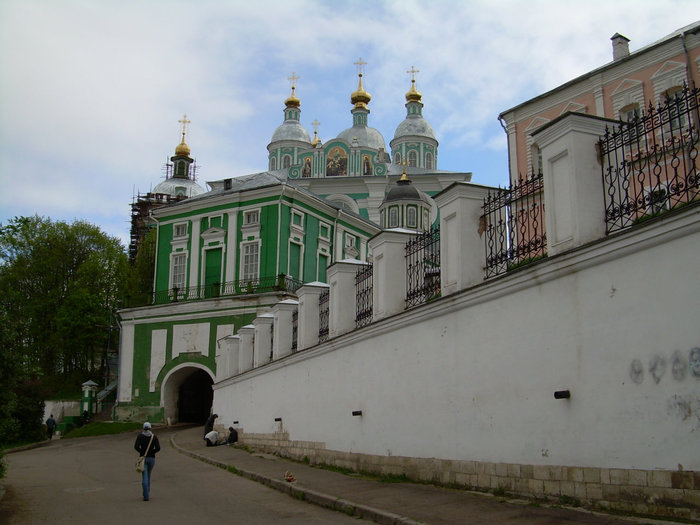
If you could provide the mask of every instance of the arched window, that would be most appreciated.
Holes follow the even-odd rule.
[[[425,156],[425,168],[428,169],[433,169],[433,157],[432,153],[428,152],[427,152]]]
[[[291,165],[291,156],[289,155],[285,155],[282,160],[283,164],[283,169],[286,169],[290,167]]]
[[[417,228],[417,209],[413,206],[409,206],[406,211],[406,224],[408,228]]]
[[[417,155],[416,151],[410,151],[408,155],[408,165],[414,167],[418,166],[417,165]]]
[[[397,152],[394,156],[394,163],[398,165],[402,164],[401,163],[401,154]]]
[[[392,207],[389,211],[389,228],[396,228],[399,226],[398,219],[398,208],[396,207]]]
[[[273,156],[270,160],[270,170],[272,171],[276,170],[276,160]]]

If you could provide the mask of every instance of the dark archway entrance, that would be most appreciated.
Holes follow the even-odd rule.
[[[211,412],[213,397],[213,376],[208,370],[197,364],[185,364],[173,370],[166,376],[162,389],[162,400],[166,419],[171,423],[184,422],[203,424]]]
[[[178,422],[190,422],[200,424],[204,424],[210,413],[213,399],[212,380],[208,374],[201,370],[196,370],[179,386],[178,405]]]

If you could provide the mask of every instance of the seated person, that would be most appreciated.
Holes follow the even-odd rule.
[[[229,434],[225,444],[227,445],[231,445],[238,441],[238,435],[236,430],[231,426],[230,428],[229,426]]]
[[[217,431],[213,430],[209,432],[204,436],[206,443],[206,447],[216,446],[218,445],[219,437],[219,435]]]

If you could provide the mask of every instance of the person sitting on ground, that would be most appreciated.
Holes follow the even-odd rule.
[[[219,435],[217,431],[213,430],[209,431],[204,437],[206,444],[207,447],[217,446],[218,444],[219,439]]]
[[[227,445],[231,445],[238,441],[238,435],[236,430],[235,430],[233,426],[229,427],[229,434],[225,444]]]
[[[204,434],[206,437],[206,433],[207,434],[213,430],[215,420],[218,418],[218,414],[214,414],[210,415],[205,424],[204,430]]]

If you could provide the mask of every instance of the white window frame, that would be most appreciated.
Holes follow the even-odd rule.
[[[388,221],[388,228],[399,228],[399,210],[397,206],[393,206],[389,208]]]
[[[282,169],[287,169],[291,167],[292,161],[292,156],[288,154],[287,154],[282,157]]]
[[[330,241],[331,227],[329,224],[320,221],[319,226],[319,238],[326,241]],[[324,229],[326,230],[326,234],[324,236]]]
[[[413,167],[417,167],[418,165],[418,153],[414,150],[410,150],[408,153],[408,166]]]
[[[416,206],[407,206],[406,211],[406,224],[407,228],[414,228],[414,229],[418,227],[418,211]]]
[[[269,167],[270,171],[274,171],[277,169],[276,166],[276,158],[272,157],[271,159],[270,157],[270,162]]]
[[[425,168],[428,169],[434,169],[433,164],[433,154],[430,152],[426,152],[425,157]]]
[[[260,211],[261,213],[260,207],[256,209],[247,210],[243,212],[243,226],[254,226],[260,224]]]
[[[260,241],[253,241],[251,242],[245,242],[241,243],[241,253],[240,277],[243,282],[258,282],[260,275]],[[255,253],[246,253],[251,247],[255,247]],[[254,257],[254,261],[249,261],[248,257]]]
[[[187,283],[187,269],[188,253],[186,252],[177,252],[171,253],[170,260],[170,284],[169,289],[178,288],[178,295],[183,294]]]
[[[188,222],[183,222],[181,223],[177,223],[173,224],[173,238],[176,239],[180,238],[184,238],[188,236]]]

